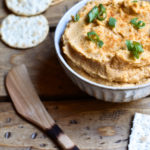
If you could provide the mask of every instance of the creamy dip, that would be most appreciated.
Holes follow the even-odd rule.
[[[77,21],[71,20],[68,24],[66,28],[62,38],[63,44],[63,52],[66,59],[69,64],[73,69],[86,78],[95,82],[106,85],[115,86],[129,86],[146,83],[150,81],[150,6],[149,2],[145,2],[128,0],[104,0],[106,1],[98,0],[93,1],[89,2],[78,12],[79,20]],[[105,7],[107,14],[106,18],[102,21],[96,18],[92,22],[88,22],[88,15],[91,10],[96,6],[98,7],[101,3]],[[139,53],[139,58],[134,57],[133,53],[128,49],[126,42],[127,40],[139,42],[143,48],[143,52]],[[103,43],[103,47],[99,47],[97,43],[90,40],[86,34],[90,32],[95,32]],[[135,18],[137,18],[136,22],[141,21],[145,23],[144,27],[138,29],[130,22]],[[111,27],[109,24],[110,18],[114,18],[116,21],[115,27]]]

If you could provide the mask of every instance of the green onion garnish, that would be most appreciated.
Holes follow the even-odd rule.
[[[96,5],[88,14],[88,22],[90,23],[94,21],[94,19],[96,19],[98,15],[99,11],[98,7]]]
[[[137,22],[138,18],[134,18],[129,22],[135,27],[133,28],[139,29],[143,28],[145,26],[145,22],[141,21],[142,20],[138,21]]]
[[[94,42],[101,48],[103,45],[104,44],[102,40],[100,40],[98,34],[94,31],[90,32],[87,33],[88,39]]]
[[[99,40],[99,37],[96,32],[92,31],[93,32],[88,32],[87,35],[90,40],[96,42]]]
[[[115,18],[111,17],[109,19],[109,26],[114,28],[116,25],[117,20]]]
[[[77,14],[74,16],[74,20],[75,22],[79,21],[80,17],[79,14]]]
[[[144,52],[142,45],[138,42],[129,40],[126,40],[126,44],[128,49],[135,58],[139,59],[139,55],[143,52]]]
[[[102,48],[102,47],[104,44],[105,43],[101,40],[97,40],[99,41],[97,43],[100,48]]]
[[[107,16],[106,9],[102,4],[99,5],[100,11],[97,17],[99,19],[97,20],[104,21],[102,20],[106,19]]]
[[[96,5],[88,14],[88,22],[90,23],[94,21],[94,19],[97,19],[101,21],[105,19],[107,16],[106,9],[101,3],[98,8]]]

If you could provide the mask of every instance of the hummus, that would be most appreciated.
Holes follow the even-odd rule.
[[[78,13],[80,17],[78,21],[73,20],[69,22],[62,37],[63,45],[62,49],[65,57],[68,63],[73,69],[86,78],[95,82],[106,85],[115,86],[131,86],[145,83],[150,81],[150,3],[146,2],[127,0],[104,0],[106,1],[99,0],[95,0],[87,3]],[[106,8],[107,16],[104,20],[101,21],[97,19],[89,23],[87,20],[88,13],[96,6],[100,6],[98,5],[101,4]],[[136,41],[140,43],[143,48],[143,52],[140,54],[138,59],[134,57],[128,49],[126,44],[126,40]],[[104,42],[103,46],[99,47],[96,43],[92,41],[87,37],[87,32],[94,32],[100,37],[98,38]],[[145,23],[144,27],[139,29],[135,28],[131,22],[132,18],[137,18]],[[111,17],[115,18],[117,22],[115,27],[109,27],[109,20]]]

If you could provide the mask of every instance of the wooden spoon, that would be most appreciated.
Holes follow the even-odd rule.
[[[55,122],[48,112],[46,110],[40,99],[37,94],[32,84],[27,70],[25,66],[26,65],[20,65],[18,66],[13,68],[8,74],[6,80],[6,86],[14,104],[16,109],[18,113],[24,117],[26,119],[44,130],[51,139],[59,144],[63,149],[68,150],[78,150],[80,149],[76,146],[74,144],[68,136],[64,134],[64,133],[60,128]]]

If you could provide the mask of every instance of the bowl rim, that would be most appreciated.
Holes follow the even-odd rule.
[[[54,38],[54,43],[57,56],[61,62],[65,67],[68,70],[75,76],[81,80],[93,86],[105,89],[114,90],[133,90],[141,88],[146,88],[144,87],[150,86],[150,82],[143,84],[132,86],[126,86],[128,87],[122,86],[123,87],[119,86],[111,86],[98,83],[97,83],[86,78],[81,75],[71,68],[68,64],[65,59],[62,55],[60,51],[61,51],[60,42],[59,44],[60,40],[60,37],[57,43],[57,34],[59,34],[59,27],[61,26],[62,22],[66,21],[64,20],[65,16],[72,16],[69,14],[73,14],[71,13],[75,8],[79,10],[81,8],[77,8],[81,6],[79,5],[85,4],[89,1],[92,1],[90,0],[83,0],[79,2],[72,6],[63,16],[58,23],[55,31]],[[63,31],[64,32],[65,28]]]

